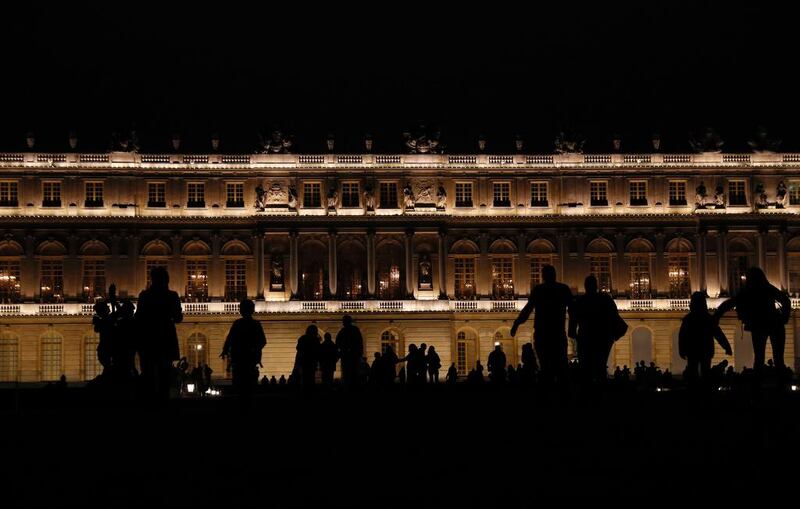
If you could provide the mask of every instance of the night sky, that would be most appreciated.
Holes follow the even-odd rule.
[[[276,125],[295,136],[295,152],[322,152],[328,132],[336,134],[337,152],[359,152],[364,133],[371,132],[377,151],[398,152],[402,146],[402,132],[423,123],[440,128],[449,153],[475,152],[477,135],[485,135],[489,152],[512,152],[515,132],[525,139],[525,152],[552,152],[554,133],[566,128],[587,138],[586,151],[610,151],[613,132],[622,135],[624,151],[648,150],[652,132],[661,132],[664,151],[687,152],[688,132],[710,125],[726,139],[725,151],[744,150],[757,125],[765,125],[773,138],[784,139],[783,150],[800,149],[795,65],[798,51],[790,14],[758,2],[644,2],[561,4],[549,7],[478,5],[446,8],[396,3],[382,7],[375,3],[352,9],[310,6],[292,11],[269,4],[262,7],[188,4],[178,7],[142,8],[133,3],[90,10],[73,7],[19,11],[8,18],[2,33],[3,90],[0,120],[0,150],[23,150],[26,131],[35,132],[37,150],[66,150],[68,129],[78,129],[80,151],[107,150],[111,131],[136,129],[144,152],[169,151],[171,133],[180,131],[186,151],[208,151],[210,132],[220,133],[223,152],[254,151],[257,131],[268,132]]]

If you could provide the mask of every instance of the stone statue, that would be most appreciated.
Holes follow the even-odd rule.
[[[415,197],[410,183],[407,183],[403,190],[404,200],[404,205],[406,210],[413,210],[415,205]]]
[[[331,187],[327,195],[327,207],[329,212],[335,212],[338,202],[338,192],[335,187]]]
[[[707,127],[700,133],[694,133],[690,135],[689,144],[696,153],[717,153],[721,152],[724,142],[720,135],[711,127]]]
[[[421,290],[432,290],[432,267],[429,256],[426,253],[420,256],[418,267],[418,288]]]
[[[139,141],[135,130],[132,130],[128,133],[121,133],[115,132],[112,136],[112,142],[113,150],[124,152],[139,152]]]
[[[283,264],[282,258],[279,256],[274,256],[271,262],[270,285],[270,290],[275,290],[280,291],[284,289]]]
[[[291,210],[296,210],[298,202],[297,191],[295,186],[290,184],[288,187],[288,205]]]
[[[755,204],[758,209],[766,208],[769,206],[768,198],[766,193],[765,188],[763,183],[757,183],[755,191],[756,197]]]
[[[695,198],[696,208],[705,208],[708,203],[707,200],[708,194],[707,196],[707,191],[706,187],[702,181],[701,181],[700,185],[696,189],[696,196]]]
[[[564,154],[571,153],[578,154],[582,153],[583,148],[585,141],[583,138],[576,134],[570,134],[563,131],[558,133],[554,141],[555,151],[558,154]]]
[[[757,129],[753,139],[747,141],[749,146],[750,146],[754,153],[773,153],[779,150],[782,140],[776,140],[769,137],[767,129],[760,125]]]
[[[373,212],[375,208],[375,198],[374,191],[371,185],[366,185],[363,193],[364,197],[364,201],[366,208],[367,212]]]
[[[262,185],[258,184],[255,189],[256,197],[254,206],[256,210],[260,212],[265,210],[266,204],[266,198],[264,189]]]
[[[292,145],[292,141],[290,137],[283,134],[279,129],[275,129],[268,140],[259,133],[259,152],[266,154],[286,154],[290,153],[290,148]]]
[[[403,133],[406,147],[409,153],[414,154],[435,154],[442,153],[444,148],[440,141],[441,134],[439,131],[429,132],[425,125],[421,125],[415,133],[407,132]]]
[[[446,206],[447,194],[444,186],[440,185],[439,184],[437,192],[437,210],[445,210]]]
[[[725,208],[725,199],[723,187],[722,185],[717,185],[715,189],[714,200],[714,204],[715,208],[720,209]]]
[[[776,194],[776,207],[780,209],[785,207],[786,203],[787,191],[786,185],[782,179],[777,185]]]

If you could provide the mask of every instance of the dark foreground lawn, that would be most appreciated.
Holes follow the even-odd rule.
[[[304,395],[285,390],[258,395],[247,412],[231,397],[172,401],[160,408],[100,396],[87,389],[68,389],[64,394],[38,389],[0,390],[0,482],[2,507],[135,507],[510,507],[584,505],[589,498],[598,506],[638,505],[707,497],[722,505],[753,497],[792,506],[800,495],[800,476],[797,471],[800,436],[800,393],[751,393],[720,392],[698,399],[681,391],[654,393],[618,391],[587,399],[571,396],[565,400],[518,390],[495,391],[441,386],[438,390],[346,393],[338,391]]]

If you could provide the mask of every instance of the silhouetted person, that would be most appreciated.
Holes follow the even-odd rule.
[[[309,325],[304,335],[299,338],[296,349],[297,353],[295,367],[301,377],[300,381],[304,389],[309,389],[313,388],[315,381],[315,377],[318,360],[320,341],[317,325]]]
[[[679,335],[679,354],[681,358],[687,360],[685,374],[689,382],[697,379],[697,377],[708,378],[711,373],[711,361],[714,355],[714,339],[718,342],[727,355],[732,355],[732,350],[729,342],[718,324],[709,313],[704,292],[694,292],[691,297],[689,313],[683,317]]]
[[[140,293],[135,318],[138,336],[138,348],[142,370],[142,376],[147,388],[166,400],[169,394],[170,375],[172,371],[172,363],[179,359],[179,347],[175,325],[181,322],[183,317],[180,299],[176,292],[169,290],[169,275],[164,267],[156,267],[151,270],[151,286]]]
[[[340,354],[342,374],[342,381],[345,386],[355,386],[358,382],[360,365],[363,354],[363,339],[360,330],[353,323],[352,317],[346,314],[342,319],[343,326],[337,334],[335,342]]]
[[[457,368],[454,361],[448,369],[446,376],[446,384],[453,384],[457,383],[458,373]]]
[[[614,342],[625,334],[627,327],[619,315],[616,305],[610,295],[598,291],[598,282],[594,274],[586,277],[584,285],[585,293],[575,299],[569,325],[569,336],[576,339],[578,357],[580,361],[579,367],[582,373],[585,382],[594,383],[604,383],[607,378],[607,361]]]
[[[398,370],[398,381],[400,385],[405,385],[406,381],[406,368],[407,367],[403,366]]]
[[[393,386],[396,376],[396,367],[399,361],[397,355],[394,351],[391,345],[387,345],[384,349],[381,359],[381,370],[382,374],[381,380],[383,385],[389,386]]]
[[[519,374],[520,381],[525,384],[529,384],[535,381],[536,372],[538,371],[538,367],[532,343],[525,343],[522,347],[521,355],[522,367]]]
[[[320,346],[319,351],[319,363],[321,374],[321,379],[322,383],[329,386],[333,384],[336,365],[339,358],[339,352],[335,344],[332,339],[331,334],[326,332],[324,335],[324,340]]]
[[[737,295],[725,301],[719,306],[714,315],[714,319],[718,323],[720,318],[729,310],[736,308],[738,318],[743,323],[744,329],[751,332],[754,352],[754,370],[763,371],[767,338],[771,341],[774,363],[780,371],[784,370],[785,326],[791,315],[791,302],[787,294],[769,283],[763,271],[756,267],[747,268],[745,285]],[[775,308],[777,303],[781,309]]]
[[[498,344],[490,354],[489,354],[487,362],[487,368],[489,372],[490,381],[497,383],[505,382],[506,378],[506,371],[507,359],[501,345]]]
[[[255,303],[249,299],[243,299],[238,306],[241,317],[233,323],[224,343],[220,357],[230,359],[233,387],[240,395],[249,396],[252,392],[258,380],[259,370],[262,360],[262,351],[267,342],[261,323],[253,317],[255,310]]]
[[[484,382],[484,367],[480,362],[480,360],[476,360],[475,373],[476,377],[476,381],[480,382],[480,383]]]
[[[98,360],[103,368],[103,374],[107,376],[111,373],[112,359],[114,323],[108,303],[104,300],[99,300],[93,305],[95,314],[92,319],[93,329],[99,336],[98,346],[96,350]]]
[[[136,330],[134,320],[134,304],[128,299],[124,299],[119,305],[116,314],[116,318],[114,322],[114,341],[112,351],[112,361],[114,365],[115,371],[122,380],[128,380],[135,374],[136,334]]]
[[[567,311],[572,312],[573,296],[568,286],[557,282],[555,268],[550,265],[543,265],[542,270],[542,278],[543,282],[534,288],[527,303],[515,321],[511,329],[511,335],[515,337],[518,327],[527,321],[531,313],[535,311],[534,322],[534,346],[539,359],[542,378],[550,382],[559,381],[566,377],[567,369],[567,339],[565,325]]]
[[[279,379],[278,383],[280,386],[284,386],[288,383],[287,382],[285,375],[282,374]]]
[[[373,362],[370,368],[369,377],[369,383],[375,386],[380,385],[383,383],[385,375],[384,373],[385,369],[383,361],[381,352],[375,352]]]
[[[426,356],[427,348],[427,343],[421,343],[417,351],[418,358],[414,364],[415,364],[417,370],[416,374],[416,381],[424,385],[427,381],[428,376],[427,367],[427,360]]]
[[[424,351],[413,343],[408,346],[408,352],[405,357],[398,359],[398,362],[405,362],[404,371],[406,375],[407,381],[410,385],[416,385],[422,382],[420,379],[420,371],[425,372],[425,358]]]
[[[441,362],[440,358],[433,345],[431,345],[428,349],[426,357],[426,362],[428,374],[430,378],[430,383],[438,383],[439,379],[439,371],[441,367]]]

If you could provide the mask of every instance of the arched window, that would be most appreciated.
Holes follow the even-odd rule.
[[[787,256],[787,267],[789,292],[792,297],[796,297],[800,296],[800,237],[795,237],[788,242],[786,246]]]
[[[475,276],[476,270],[476,261],[479,251],[477,245],[473,242],[466,239],[456,242],[451,250],[451,254],[454,264],[454,271],[455,295],[456,299],[465,300],[470,300],[476,298],[476,280]]]
[[[23,252],[22,247],[16,242],[10,240],[0,241],[0,303],[17,303],[22,301],[20,265]]]
[[[339,300],[355,300],[363,298],[366,287],[366,253],[363,245],[354,240],[349,240],[338,244],[338,277],[337,288]]]
[[[41,337],[40,354],[41,370],[41,377],[43,381],[53,381],[58,380],[63,373],[62,356],[62,345],[63,339],[61,334],[51,328],[49,328]]]
[[[530,287],[531,293],[537,285],[542,284],[542,268],[546,265],[553,265],[555,249],[552,243],[544,239],[536,239],[528,245],[527,252],[529,253],[530,267]]]
[[[594,274],[598,281],[598,287],[600,291],[607,292],[612,292],[612,282],[611,261],[614,249],[612,244],[606,239],[602,238],[598,238],[590,242],[586,250],[589,263],[590,274]]]
[[[141,254],[145,262],[145,274],[146,288],[149,288],[151,281],[151,273],[153,269],[158,267],[168,269],[169,257],[171,254],[171,250],[168,244],[160,240],[152,240],[143,247]]]
[[[729,290],[730,294],[735,296],[741,289],[746,279],[746,271],[752,264],[753,253],[754,251],[752,245],[747,239],[741,238],[735,238],[730,240],[728,248],[728,264]]]
[[[210,255],[210,250],[208,246],[205,242],[198,240],[187,242],[183,249],[183,254],[186,258],[186,276],[185,299],[188,302],[206,302],[209,300],[208,277],[208,258]]]
[[[300,295],[303,300],[323,300],[327,291],[327,280],[328,276],[327,267],[327,247],[321,242],[314,240],[308,240],[302,244],[299,250],[300,254]]]
[[[37,255],[41,257],[40,268],[40,286],[39,290],[40,302],[45,303],[58,303],[63,302],[64,296],[63,265],[63,260],[66,250],[61,242],[53,241],[44,241],[37,249]]]
[[[9,331],[2,331],[0,334],[0,382],[12,382],[18,380],[19,354],[19,337]]]
[[[99,361],[97,353],[97,349],[99,342],[99,334],[93,331],[88,331],[84,337],[84,376],[86,380],[92,380],[102,373],[103,368]]]
[[[386,330],[381,333],[380,339],[381,341],[381,353],[385,354],[388,347],[391,347],[396,354],[402,354],[399,335],[395,331],[391,330]]]
[[[467,329],[458,332],[456,336],[456,345],[455,360],[457,371],[460,376],[466,376],[476,363],[477,355],[477,335],[472,331]]]
[[[653,339],[651,330],[646,327],[636,327],[631,334],[632,352],[632,362],[636,363],[643,360],[647,364],[653,361]]]
[[[82,283],[82,297],[84,302],[92,302],[97,298],[106,296],[106,274],[105,259],[110,251],[104,243],[97,240],[91,240],[83,244],[80,250],[81,256],[83,260]]]
[[[490,247],[490,256],[492,272],[492,298],[495,300],[509,300],[514,298],[514,259],[515,247],[511,242],[504,240],[497,240]]]
[[[505,353],[508,365],[512,365],[516,367],[517,361],[516,348],[515,339],[510,334],[510,328],[501,328],[495,332],[493,349],[497,344],[501,345],[504,353]]]
[[[682,299],[689,298],[691,294],[690,267],[690,258],[693,248],[687,239],[677,238],[671,241],[667,246],[667,265],[669,285],[669,292],[670,298],[677,299]]]
[[[197,366],[201,366],[208,363],[208,341],[206,336],[199,332],[193,332],[189,337],[187,341],[187,359],[190,369]]]
[[[630,275],[629,288],[629,296],[633,299],[647,299],[651,298],[651,256],[654,250],[652,244],[648,241],[644,239],[635,239],[628,244],[627,251],[629,258]]]
[[[225,282],[224,297],[226,301],[233,302],[240,301],[247,297],[246,272],[246,258],[250,253],[248,246],[244,242],[237,240],[231,240],[224,245],[222,249],[222,255],[224,259],[225,269]]]
[[[378,298],[385,300],[401,299],[403,295],[402,286],[402,282],[404,277],[403,256],[403,248],[400,243],[393,240],[386,240],[379,245],[376,250],[377,290]]]

